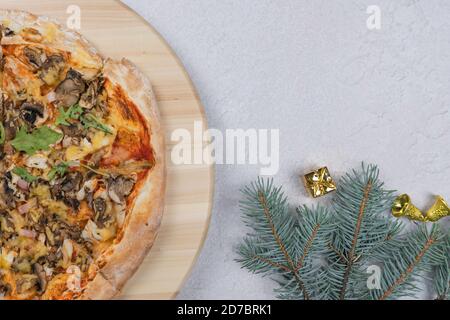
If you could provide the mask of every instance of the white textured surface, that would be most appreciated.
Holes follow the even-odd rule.
[[[449,106],[450,102],[450,0],[379,0],[373,1],[357,0],[188,0],[124,0],[153,25],[166,39],[184,63],[198,90],[205,107],[210,127],[224,130],[228,128],[279,128],[281,132],[281,169],[275,181],[284,185],[293,203],[310,202],[298,180],[298,174],[326,163],[336,176],[364,161],[379,164],[388,187],[410,193],[420,207],[429,205],[432,194],[438,193],[450,198],[450,166],[449,162],[450,148]],[[234,262],[234,247],[245,233],[237,206],[239,198],[238,189],[255,178],[259,168],[248,166],[217,166],[216,196],[209,236],[198,262],[179,297],[189,299],[249,299],[272,298],[272,280],[250,275]],[[382,30],[370,31],[366,28],[367,5],[379,5],[382,11]]]

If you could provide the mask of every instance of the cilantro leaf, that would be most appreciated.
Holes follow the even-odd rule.
[[[67,109],[67,111],[65,111],[63,107],[58,108],[59,114],[56,119],[55,125],[57,126],[59,125],[70,126],[70,123],[67,121],[70,119],[79,120],[82,113],[83,113],[83,109],[82,108],[79,104],[75,104]]]
[[[29,183],[31,183],[37,180],[38,178],[32,175],[24,168],[20,167],[15,167],[12,172],[20,177]]]
[[[108,134],[112,134],[113,133],[112,129],[107,126],[107,125],[103,123],[97,118],[93,115],[91,114],[88,114],[81,116],[80,120],[85,128],[93,128],[104,132]]]
[[[55,143],[64,136],[46,126],[43,126],[29,133],[25,127],[21,127],[17,133],[15,139],[11,141],[12,145],[16,150],[26,152],[29,156],[41,150],[49,150],[49,146]]]
[[[56,178],[57,174],[59,177],[63,177],[67,172],[71,166],[74,166],[74,162],[62,162],[55,166],[51,169],[47,176],[48,180],[50,181]]]
[[[2,122],[0,122],[0,145],[4,144],[6,140],[6,136],[4,127]]]

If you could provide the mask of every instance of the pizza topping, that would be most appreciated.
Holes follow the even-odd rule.
[[[66,135],[66,131],[70,135],[75,135],[74,133],[69,130],[70,128],[73,132],[75,130],[72,128],[78,129],[77,125],[70,122],[70,120],[76,120],[80,119],[81,113],[82,115],[83,110],[78,104],[74,104],[65,111],[63,107],[59,107],[59,114],[56,120],[55,125],[60,125],[62,126],[65,133]],[[64,127],[69,127],[69,129],[65,128]]]
[[[29,213],[29,212],[32,208],[36,206],[36,200],[37,199],[33,198],[32,199],[28,201],[24,204],[18,207],[18,212],[23,215]],[[22,235],[25,236],[30,235],[29,233],[23,232]],[[35,234],[32,235],[34,236],[30,236],[33,238],[37,235]]]
[[[56,84],[60,81],[61,75],[65,67],[65,62],[64,58],[60,55],[50,55],[44,62],[40,71],[39,77],[49,86],[52,86]]]
[[[63,259],[62,264],[67,267],[69,263],[70,264],[71,263],[74,251],[72,241],[69,239],[65,239],[62,246],[62,251]]]
[[[111,178],[109,182],[108,193],[109,196],[114,202],[119,204],[123,202],[127,196],[129,196],[134,187],[134,186],[136,182],[133,178],[130,178],[122,176],[119,176],[115,178]]]
[[[77,292],[81,291],[81,271],[79,267],[75,265],[71,265],[67,270],[67,273],[69,276],[67,280],[67,286],[69,290],[73,292]]]
[[[76,71],[72,69],[67,73],[66,79],[63,82],[59,84],[55,91],[56,95],[56,99],[59,105],[63,107],[69,107],[75,105],[79,100],[81,95],[85,90],[85,86],[86,86],[81,74]]]
[[[64,136],[46,126],[43,126],[29,133],[25,127],[21,127],[13,141],[11,143],[14,148],[19,151],[23,151],[30,155],[32,155],[38,151],[45,150],[49,150],[50,145],[54,144]]]
[[[17,185],[21,190],[28,191],[29,187],[29,183],[25,180],[24,179],[20,179],[17,181]]]
[[[92,109],[97,104],[98,98],[104,82],[104,78],[97,78],[92,81],[89,85],[88,89],[87,90],[81,97],[79,104],[82,108],[88,109]]]
[[[20,33],[23,39],[27,41],[34,42],[42,42],[43,38],[43,37],[39,31],[33,28],[24,28]]]
[[[4,269],[10,269],[11,265],[13,264],[14,260],[17,256],[17,253],[13,252],[14,251],[9,251],[5,248],[2,248],[0,254],[0,267]]]
[[[0,297],[2,297],[6,296],[10,294],[12,290],[11,289],[11,285],[7,283],[2,283],[4,282],[0,281]]]
[[[81,117],[82,124],[83,124],[85,128],[93,128],[104,132],[108,134],[113,134],[113,133],[112,129],[105,124],[99,119],[92,114],[88,114],[86,115]]]
[[[20,229],[18,233],[20,237],[21,236],[26,238],[35,239],[37,237],[37,233],[33,230],[25,229]]]
[[[45,292],[47,285],[47,275],[45,270],[43,266],[37,263],[36,262],[33,266],[33,269],[34,273],[38,278],[38,293],[42,294],[43,293]]]
[[[76,198],[79,191],[81,187],[83,176],[78,172],[72,172],[63,178],[56,181],[52,187],[51,192],[57,200],[62,200],[67,206],[77,210],[80,204]]]
[[[15,138],[17,130],[18,130],[18,124],[17,120],[6,120],[4,124],[4,128],[5,140],[11,140]]]
[[[3,36],[8,37],[14,36],[15,34],[15,32],[9,28],[7,26],[6,28],[2,28],[3,34]]]
[[[21,116],[24,121],[31,126],[33,126],[41,124],[46,121],[44,106],[42,105],[43,104],[26,102],[22,104],[21,109]]]
[[[44,170],[48,168],[48,159],[46,155],[42,154],[35,154],[35,155],[28,157],[26,161],[26,166],[29,168],[35,168],[39,169]]]
[[[14,191],[10,186],[10,184],[9,179],[5,176],[4,178],[0,180],[0,207],[5,208],[15,208],[15,202]]]
[[[23,51],[26,58],[27,58],[28,62],[33,68],[37,70],[38,69],[42,66],[46,59],[45,53],[39,48],[35,47],[25,47]]]
[[[106,200],[100,197],[99,197],[95,199],[94,198],[92,205],[94,212],[96,215],[96,217],[100,217],[103,216],[106,211],[107,207],[107,205]]]
[[[73,163],[67,162],[61,162],[54,166],[49,172],[47,176],[50,181],[54,180],[57,176],[62,177],[66,174],[72,164]]]
[[[102,238],[98,228],[96,224],[91,220],[89,220],[86,225],[85,228],[82,233],[82,237],[86,240],[91,241],[101,241]]]
[[[24,168],[20,167],[15,167],[12,172],[27,182],[30,183],[38,179],[37,178],[31,174]],[[19,179],[18,181],[20,181]]]

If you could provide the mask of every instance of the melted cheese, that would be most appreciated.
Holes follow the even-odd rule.
[[[99,150],[112,144],[115,138],[115,135],[107,134],[101,131],[97,131],[92,139],[92,143],[84,139],[80,146],[71,146],[67,148],[65,153],[66,161],[73,161],[80,160],[93,153]]]
[[[121,128],[125,128],[129,131],[132,131],[138,134],[141,129],[141,126],[139,122],[138,123],[135,119],[131,120],[128,120],[124,118],[122,114],[119,110],[119,107],[113,107],[115,108],[111,108],[110,114],[107,120],[107,123],[117,129]]]
[[[2,25],[6,27],[10,27],[11,23],[11,20],[9,19],[5,19],[1,22],[2,24]]]
[[[40,204],[44,207],[49,211],[59,216],[65,220],[67,216],[69,209],[63,202],[54,200],[52,199],[49,187],[45,185],[37,185],[31,192],[32,195],[38,197]]]
[[[44,31],[44,38],[49,42],[54,42],[56,38],[59,33],[59,31],[56,26],[56,25],[52,23],[48,23],[45,28]]]
[[[18,254],[12,251],[9,251],[5,248],[1,248],[0,255],[0,269],[4,269],[9,270],[14,260],[17,255]]]

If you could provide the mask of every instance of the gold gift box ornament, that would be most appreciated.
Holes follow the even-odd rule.
[[[304,176],[304,182],[306,188],[314,198],[318,198],[336,190],[336,185],[327,167],[324,167],[319,169]]]
[[[413,205],[410,196],[406,194],[398,196],[394,202],[392,208],[392,214],[398,218],[405,217],[409,219],[414,221],[425,222],[436,222],[445,217],[450,216],[450,207],[446,202],[441,196],[437,196],[434,204],[424,215],[420,209]]]

